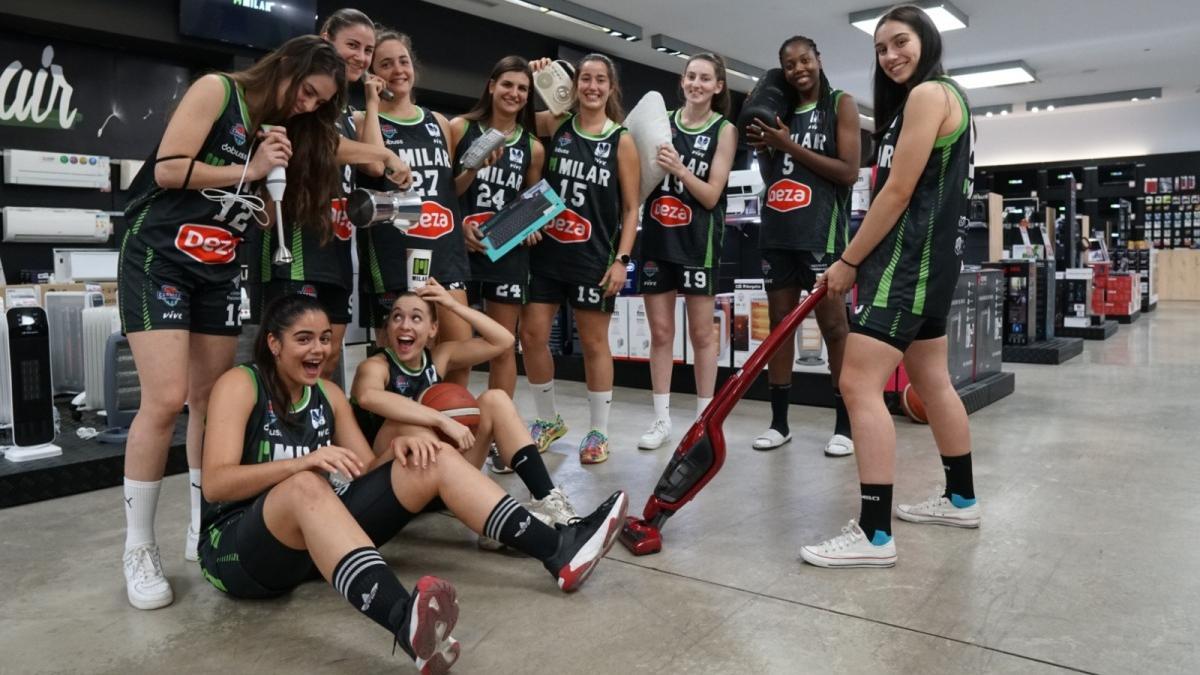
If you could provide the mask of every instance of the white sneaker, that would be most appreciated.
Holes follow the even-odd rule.
[[[832,457],[840,457],[852,455],[854,451],[854,445],[853,440],[846,436],[839,434],[834,434],[825,446],[824,455]]]
[[[891,536],[884,542],[877,545],[868,540],[864,532],[854,520],[850,520],[848,525],[842,528],[841,535],[815,545],[801,547],[800,556],[804,561],[816,566],[829,568],[836,567],[890,567],[895,565],[897,557],[894,540]],[[882,532],[877,532],[876,537],[882,540]]]
[[[791,441],[791,434],[784,435],[772,428],[768,428],[766,431],[758,435],[754,440],[752,446],[756,450],[773,450]]]
[[[576,511],[561,488],[555,487],[545,498],[532,500],[527,504],[527,508],[545,522],[552,527],[556,525],[568,525],[572,519],[578,518]]]
[[[199,532],[189,524],[186,535],[184,557],[186,561],[194,562],[198,560],[198,554]]]
[[[557,491],[565,502],[565,495],[557,488],[543,500],[532,500],[522,505],[527,510],[536,518],[543,523],[553,528],[555,524],[550,515],[539,509],[538,504],[550,500],[553,495]],[[506,548],[506,545],[499,541],[481,534],[477,536],[477,545],[481,550],[490,551],[500,551]],[[571,508],[567,503],[567,509]],[[573,508],[570,513],[574,513]]]
[[[163,574],[157,545],[152,543],[138,546],[126,551],[123,558],[124,573],[127,586],[127,594],[130,604],[136,608],[146,610],[161,608],[171,604],[173,600],[173,593],[170,585]]]
[[[644,450],[654,450],[659,448],[670,438],[671,432],[671,425],[670,421],[659,418],[654,421],[650,429],[645,432],[639,439],[638,448]]]
[[[976,500],[969,500],[970,503],[959,506],[939,493],[923,502],[913,505],[897,505],[896,510],[897,517],[908,522],[937,524],[965,528],[978,528],[981,521],[980,509]]]

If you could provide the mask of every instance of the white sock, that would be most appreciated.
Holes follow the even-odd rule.
[[[712,397],[703,398],[701,397],[697,397],[696,406],[696,414],[697,418],[701,415],[706,408],[713,399]]]
[[[124,496],[127,527],[125,549],[127,551],[139,545],[155,542],[154,525],[156,509],[162,481],[145,482],[133,480],[126,477],[124,481]]]
[[[538,419],[552,421],[556,419],[557,415],[555,399],[555,384],[552,379],[549,383],[537,384],[530,381],[529,386],[533,391]]]
[[[604,392],[595,392],[589,391],[587,395],[589,405],[591,422],[591,429],[599,431],[606,436],[608,435],[608,425],[612,396],[612,390]]]
[[[202,489],[201,488],[201,470],[189,468],[189,484],[190,504],[191,508],[190,513],[190,524],[192,531],[199,532],[200,530]]]
[[[669,409],[670,393],[666,394],[652,394],[653,402],[656,418],[664,421],[670,423]]]

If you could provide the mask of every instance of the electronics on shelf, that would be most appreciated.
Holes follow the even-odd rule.
[[[0,355],[0,384],[5,390],[8,413],[5,417],[11,421],[13,446],[6,449],[5,454],[8,461],[19,462],[62,455],[61,448],[53,444],[55,435],[54,412],[51,388],[51,374],[49,328],[46,312],[39,307],[14,307],[7,311],[5,317],[5,348]]]
[[[99,189],[111,190],[111,175],[110,158],[106,156],[40,151],[5,149],[3,153],[4,165],[4,182],[10,184]]]
[[[97,210],[20,207],[5,206],[1,211],[3,227],[3,241],[10,243],[49,242],[78,243],[105,243],[113,233],[111,218],[107,212]]]
[[[58,283],[93,281],[116,281],[119,257],[119,252],[115,250],[97,249],[54,249],[54,279]]]

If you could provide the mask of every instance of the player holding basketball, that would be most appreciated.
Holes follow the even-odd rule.
[[[554,403],[554,361],[549,348],[551,324],[564,301],[572,307],[582,345],[591,424],[578,449],[581,464],[601,463],[608,458],[608,423],[612,397],[613,363],[607,335],[615,298],[626,282],[626,267],[634,244],[639,210],[640,165],[635,144],[617,120],[624,119],[619,82],[613,62],[607,56],[593,53],[582,58],[577,69],[574,110],[559,118],[546,111],[537,113],[538,136],[550,138],[547,180],[566,202],[567,209],[545,228],[543,241],[532,250],[529,299],[521,318],[521,339],[527,376],[535,397],[537,416],[531,431],[538,448],[545,449],[568,430]],[[534,73],[550,64],[549,58],[531,63]]]
[[[858,177],[860,161],[860,131],[857,106],[851,96],[829,86],[815,42],[801,35],[787,39],[779,49],[779,62],[790,85],[797,91],[799,105],[785,124],[782,120],[757,120],[747,129],[750,144],[769,155],[759,164],[767,187],[760,233],[760,247],[772,330],[798,304],[801,290],[811,290],[817,276],[841,255],[847,239],[850,189]],[[845,456],[854,453],[846,407],[839,391],[841,363],[848,328],[843,295],[829,293],[814,312],[828,350],[836,412],[835,432],[824,448],[827,456]],[[771,450],[791,441],[787,417],[793,368],[794,342],[788,339],[767,364],[773,422],[753,441],[754,449]]]
[[[564,592],[579,589],[615,538],[628,501],[623,492],[616,492],[592,514],[559,529],[543,524],[446,444],[432,439],[398,437],[376,458],[355,422],[349,402],[337,386],[319,375],[330,350],[333,330],[318,300],[298,294],[283,297],[267,307],[255,346],[253,362],[227,371],[214,386],[204,453],[204,534],[200,546],[200,563],[205,578],[216,588],[235,598],[259,599],[280,596],[319,574],[358,610],[390,633],[423,673],[445,673],[458,658],[460,647],[451,635],[459,613],[454,586],[436,577],[421,577],[410,595],[393,573],[376,548],[391,539],[434,498],[441,499],[463,523],[543,562]]]
[[[861,498],[860,518],[844,527],[840,536],[800,549],[803,560],[822,567],[890,566],[896,563],[896,549],[891,530],[891,508],[895,466],[895,428],[882,396],[883,386],[901,360],[926,409],[945,473],[945,489],[919,505],[898,505],[897,514],[902,520],[974,528],[980,524],[971,468],[971,439],[966,411],[950,380],[947,363],[946,319],[960,272],[964,218],[973,180],[973,129],[968,103],[957,85],[943,73],[940,33],[923,10],[907,4],[891,10],[876,23],[874,89],[879,145],[875,194],[864,222],[840,258],[820,279],[831,295],[840,296],[858,282],[858,298],[847,344],[841,382],[856,439]]]
[[[730,101],[723,59],[713,54],[697,54],[688,60],[680,84],[685,105],[670,115],[673,144],[660,146],[655,162],[669,174],[647,200],[642,217],[642,273],[639,279],[639,291],[643,294],[651,333],[650,363],[655,421],[638,442],[639,448],[650,450],[660,447],[672,434],[669,412],[677,292],[685,295],[691,343],[696,353],[695,370],[698,415],[704,410],[714,393],[719,345],[712,327],[714,303],[724,231],[725,191],[737,143],[736,129],[728,120]]]
[[[474,431],[441,412],[417,402],[423,392],[440,380],[440,373],[457,368],[470,368],[495,357],[500,351],[513,349],[513,334],[488,316],[458,301],[433,279],[415,292],[405,292],[395,300],[385,328],[386,342],[384,351],[365,360],[358,368],[351,392],[360,424],[377,453],[385,451],[394,436],[438,432],[460,450],[470,464],[481,468],[494,441],[503,463],[514,468],[534,498],[527,507],[549,524],[568,524],[577,514],[563,490],[555,486],[541,457],[511,398],[501,389],[491,389],[477,397],[482,421]],[[445,317],[452,314],[466,323],[479,335],[465,340],[440,340],[432,347]],[[482,548],[499,548],[494,539],[480,538]]]
[[[463,216],[463,233],[470,253],[471,283],[477,287],[487,315],[515,335],[529,286],[529,247],[542,239],[540,231],[531,235],[524,246],[517,247],[493,263],[484,253],[478,228],[498,211],[514,201],[522,191],[540,180],[544,161],[544,146],[535,138],[536,124],[532,106],[528,105],[532,76],[527,60],[517,56],[507,56],[497,62],[479,99],[469,112],[451,121],[451,134],[456,157],[461,158],[469,147],[490,128],[508,133],[507,141],[479,169],[468,169],[456,162],[456,184]],[[504,390],[510,399],[514,396],[517,373],[515,350],[510,348],[495,356],[489,364],[489,388]],[[509,471],[496,455],[492,456],[492,467],[499,472]]]

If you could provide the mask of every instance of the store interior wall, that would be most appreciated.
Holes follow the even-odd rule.
[[[1029,114],[977,118],[976,166],[1013,165],[1119,157],[1144,156],[1200,150],[1200,124],[1196,123],[1200,97],[1189,96],[1123,104],[1084,107]]]

